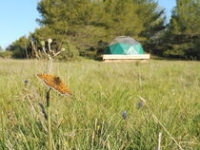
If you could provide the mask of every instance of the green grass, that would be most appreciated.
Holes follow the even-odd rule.
[[[200,63],[196,61],[177,61],[151,60],[145,63],[128,62],[118,63],[106,63],[89,60],[83,60],[75,62],[54,62],[52,73],[59,76],[68,85],[75,96],[73,97],[61,96],[56,91],[51,91],[51,127],[53,138],[53,149],[60,150],[74,149],[115,150],[121,149],[132,150],[145,150],[156,149],[158,145],[158,134],[162,131],[161,149],[177,150],[179,147],[166,132],[163,127],[163,125],[183,149],[188,150],[200,150],[200,104],[199,100],[200,82]],[[31,150],[35,149],[46,150],[48,147],[48,130],[46,121],[39,105],[41,102],[46,108],[45,96],[47,88],[36,76],[37,73],[46,73],[48,62],[35,60],[6,60],[2,59],[0,62],[0,112],[1,117],[0,126],[0,149],[5,150]],[[141,100],[139,96],[145,99],[146,103],[139,109],[138,104]],[[122,114],[125,109],[128,113],[128,119],[123,119]],[[24,84],[27,79],[28,85]],[[159,121],[155,119],[154,114]]]

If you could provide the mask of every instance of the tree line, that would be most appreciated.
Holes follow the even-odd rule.
[[[45,58],[46,54],[54,56],[58,55],[58,59],[66,60],[75,59],[80,56],[93,58],[101,55],[109,42],[116,37],[124,35],[132,37],[141,42],[146,52],[158,56],[171,58],[192,59],[200,59],[200,2],[196,0],[176,0],[176,7],[174,7],[170,21],[166,24],[165,10],[158,5],[157,1],[153,0],[128,0],[124,1],[120,0],[42,0],[38,2],[37,9],[41,17],[35,20],[40,24],[40,28],[37,29],[27,37],[24,36],[15,41],[7,47],[4,55],[16,58]]]

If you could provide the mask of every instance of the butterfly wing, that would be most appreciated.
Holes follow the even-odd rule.
[[[46,85],[50,86],[51,87],[52,87],[54,83],[53,78],[54,80],[54,76],[53,75],[45,74],[37,74],[37,76],[41,79],[43,80],[41,81],[44,81]]]
[[[71,91],[69,89],[65,83],[61,81],[59,77],[53,75],[45,74],[37,74],[38,77],[43,80],[46,85],[52,88],[61,94],[66,95],[72,95]]]
[[[71,91],[70,90],[65,83],[61,82],[62,83],[58,83],[60,84],[56,86],[55,89],[56,90],[60,93],[66,95],[72,95]]]

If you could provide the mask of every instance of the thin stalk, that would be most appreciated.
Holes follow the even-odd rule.
[[[171,134],[160,121],[156,116],[153,111],[148,104],[147,104],[145,99],[140,96],[139,95],[140,100],[141,100],[146,103],[146,105],[149,110],[152,114],[152,116],[156,122],[158,122],[165,131],[169,136],[175,143],[179,148],[179,149],[183,150],[183,149],[173,136]]]
[[[47,111],[47,115],[48,129],[48,150],[52,150],[53,143],[52,140],[51,124],[51,120],[50,109],[50,93],[51,89],[50,87],[46,94]],[[48,56],[48,60],[49,58],[47,69],[47,73],[51,73],[52,69],[52,66],[53,60],[51,56],[52,55],[47,54]],[[50,40],[52,39],[49,39],[48,43],[49,45],[49,51],[50,49],[50,45],[51,41]]]
[[[53,64],[53,60],[51,56],[48,54],[47,55],[49,60],[48,63],[47,69],[47,73],[52,73]]]
[[[48,126],[48,150],[52,150],[52,137],[51,126],[51,122],[50,107],[50,92],[51,88],[47,91],[46,95],[47,109],[47,114],[48,118],[47,116]]]
[[[158,150],[161,150],[161,140],[162,132],[159,132],[158,143]]]
[[[3,145],[2,146],[3,150],[5,150],[5,141],[4,128],[4,114],[3,109],[1,114],[1,118],[2,132],[2,141]]]

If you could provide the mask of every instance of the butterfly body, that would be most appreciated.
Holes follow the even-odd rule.
[[[71,91],[69,89],[65,83],[61,81],[63,80],[59,79],[61,78],[53,75],[47,74],[37,74],[38,77],[43,81],[44,81],[45,84],[51,88],[57,91],[61,94],[66,95],[72,95]]]

